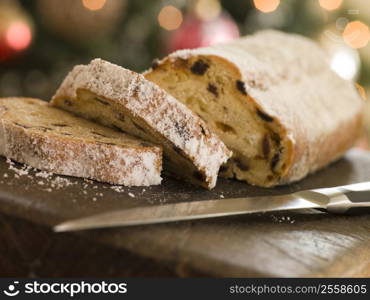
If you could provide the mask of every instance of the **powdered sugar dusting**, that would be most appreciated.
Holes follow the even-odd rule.
[[[93,202],[97,202],[100,199],[104,199],[105,194],[101,190],[110,190],[119,193],[124,193],[131,198],[136,198],[136,195],[128,190],[129,188],[122,186],[114,186],[105,184],[103,185],[97,185],[94,181],[86,179],[81,184],[81,181],[73,178],[64,177],[36,169],[26,165],[16,163],[8,159],[6,161],[8,165],[9,173],[4,173],[3,178],[7,180],[9,184],[19,184],[10,179],[20,180],[23,177],[27,177],[30,183],[38,185],[43,192],[51,193],[57,190],[64,190],[70,187],[81,185],[80,194],[84,197],[88,196]],[[77,203],[78,198],[73,198],[72,202]],[[142,194],[147,190],[143,188],[140,193]],[[28,185],[23,188],[28,189]],[[4,184],[4,181],[0,182]]]
[[[13,172],[15,178],[19,178],[23,176],[34,181],[40,186],[46,187],[44,190],[48,192],[65,188],[69,186],[75,185],[79,182],[71,179],[53,175],[54,174],[44,171],[40,171],[28,165],[16,164],[8,158],[7,161],[9,170]],[[6,178],[9,178],[9,175],[7,174]]]

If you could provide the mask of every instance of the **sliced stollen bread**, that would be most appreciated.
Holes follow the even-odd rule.
[[[154,84],[148,81],[141,75],[100,59],[95,59],[88,65],[76,66],[68,75],[52,99],[51,104],[56,107],[60,108],[93,121],[162,145],[164,152],[166,170],[178,177],[210,189],[215,186],[220,166],[230,157],[231,153],[217,136],[211,132],[202,120],[182,103],[178,101]]]
[[[25,163],[35,168],[57,174],[88,178],[99,181],[128,186],[144,186],[161,184],[162,152],[161,148],[103,126],[76,117],[64,111],[49,106],[47,102],[41,100],[28,98],[2,98],[0,102],[0,154],[6,157],[21,163]]]
[[[147,79],[152,81],[185,104],[202,118],[212,130],[216,132],[234,154],[225,171],[226,175],[260,186],[269,187],[296,181],[336,160],[354,143],[360,132],[363,104],[352,82],[341,79],[331,69],[326,55],[314,42],[301,36],[273,31],[265,31],[228,43],[199,49],[178,51],[159,61],[154,62],[151,70],[144,74]]]

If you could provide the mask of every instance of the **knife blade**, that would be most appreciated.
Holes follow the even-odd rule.
[[[54,231],[59,232],[71,231],[122,226],[142,225],[209,218],[221,217],[263,212],[282,211],[287,211],[314,208],[322,208],[335,213],[343,213],[353,208],[361,208],[360,213],[365,208],[370,208],[370,182],[363,183],[339,187],[318,189],[303,191],[286,195],[221,199],[173,203],[161,205],[154,205],[110,212],[91,216],[69,221],[60,224],[54,227]]]

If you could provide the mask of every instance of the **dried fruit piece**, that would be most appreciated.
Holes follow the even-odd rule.
[[[133,124],[137,129],[141,131],[145,131],[141,126],[136,123],[137,122],[132,121]]]
[[[204,75],[208,69],[210,65],[201,60],[198,60],[192,65],[190,69],[193,74],[200,75]]]
[[[68,99],[64,99],[64,104],[68,106],[72,106],[73,105],[72,101]]]
[[[213,84],[209,83],[207,87],[207,90],[211,93],[216,97],[220,96],[219,95],[218,91],[217,86],[216,86]]]
[[[272,122],[274,119],[272,117],[267,114],[263,112],[258,109],[256,111],[258,116],[262,119],[267,122]]]
[[[68,125],[59,123],[54,123],[50,125],[53,125],[51,126],[60,127],[68,127]]]
[[[215,122],[216,126],[221,130],[226,133],[231,133],[236,134],[236,132],[234,128],[222,122]]]
[[[245,87],[245,83],[243,81],[239,80],[236,81],[236,86],[237,88],[242,94],[247,95],[247,92]]]
[[[91,131],[92,134],[107,138],[108,137],[104,135],[95,131]]]
[[[52,131],[53,129],[49,127],[42,126],[38,126],[37,128],[45,132],[48,131]]]
[[[125,117],[123,113],[118,112],[116,115],[117,119],[123,122],[125,121]]]
[[[271,170],[274,171],[276,167],[279,162],[281,157],[281,153],[280,152],[276,152],[273,157],[270,164]]]
[[[33,128],[28,126],[15,122],[14,122],[14,124],[20,127],[27,129],[31,128]]]
[[[112,125],[112,128],[123,133],[125,133],[127,132],[123,130],[119,127],[115,125]]]
[[[265,134],[262,140],[262,152],[265,159],[267,159],[269,157],[270,149],[271,148],[270,145],[270,140],[268,135],[266,134]]]
[[[280,135],[275,132],[273,132],[272,134],[271,132],[271,137],[273,141],[274,141],[277,146],[279,146],[281,144],[281,140]]]
[[[235,158],[234,160],[236,164],[236,165],[240,170],[244,171],[248,171],[250,168],[248,164],[242,161],[238,158]]]
[[[109,103],[97,97],[93,98],[98,102],[104,105],[108,105],[106,106],[111,105]]]

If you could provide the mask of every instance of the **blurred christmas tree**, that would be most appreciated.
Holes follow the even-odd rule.
[[[146,70],[154,58],[163,56],[168,52],[180,48],[196,47],[225,41],[266,28],[271,28],[303,34],[319,41],[330,54],[332,67],[344,78],[358,80],[363,85],[370,85],[370,34],[368,26],[370,22],[370,6],[362,0],[151,0],[0,0],[0,96],[23,95],[49,99],[66,73],[76,64],[85,63],[95,57],[101,57],[118,64],[137,71]]]

